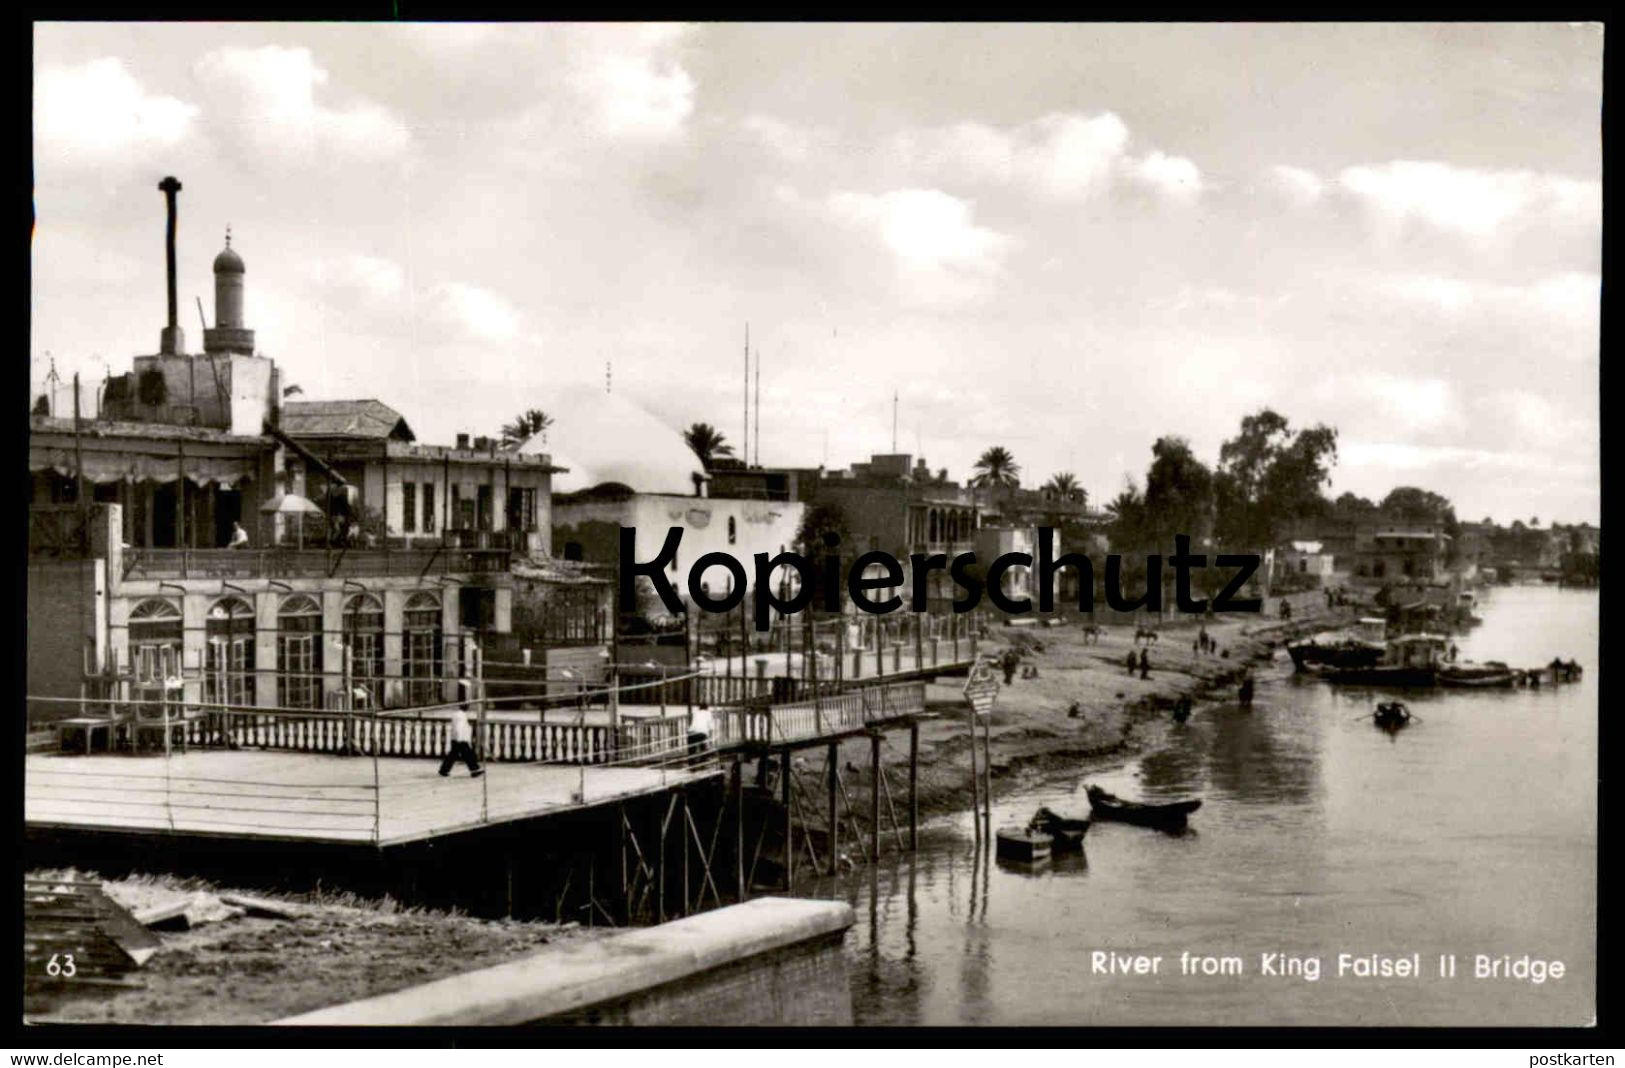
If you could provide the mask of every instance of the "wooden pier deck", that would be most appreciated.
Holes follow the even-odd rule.
[[[165,756],[29,754],[26,759],[24,813],[28,827],[390,846],[645,795],[722,774],[714,762],[694,767],[621,767],[488,763],[483,778],[471,778],[462,765],[442,779],[434,759],[381,758],[373,759],[304,752],[202,750]]]

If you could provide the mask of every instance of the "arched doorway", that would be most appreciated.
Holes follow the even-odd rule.
[[[206,617],[206,650],[204,694],[206,702],[242,706],[254,705],[255,630],[255,613],[251,604],[239,597],[226,597],[214,602]]]
[[[278,661],[280,685],[280,702],[285,708],[316,709],[321,707],[322,643],[322,613],[319,603],[309,596],[297,594],[284,597],[278,612]]]
[[[148,598],[138,603],[131,612],[129,623],[129,654],[134,676],[135,696],[137,700],[161,700],[164,696],[165,680],[181,675],[181,654],[183,638],[182,614],[179,606],[171,600],[162,598]]]
[[[439,597],[431,593],[419,592],[412,595],[406,603],[403,618],[403,670],[408,679],[407,701],[412,705],[435,704],[439,698],[439,678],[441,674],[442,624],[442,605]]]
[[[382,602],[372,594],[357,594],[347,600],[344,607],[343,624],[344,643],[350,654],[351,685],[365,690],[367,696],[366,707],[377,708],[382,706],[384,666],[384,614]],[[361,707],[363,702],[356,699],[356,706]],[[352,700],[359,695],[352,693]]]

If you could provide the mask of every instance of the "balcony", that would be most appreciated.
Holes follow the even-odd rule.
[[[122,580],[183,579],[343,577],[347,578],[495,573],[508,571],[511,555],[506,549],[421,548],[394,550],[371,548],[229,550],[225,549],[165,549],[131,548],[124,551]]]

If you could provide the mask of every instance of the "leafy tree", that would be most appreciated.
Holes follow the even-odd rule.
[[[508,449],[516,448],[534,436],[543,432],[553,425],[553,418],[540,409],[532,408],[521,413],[501,428],[500,437],[502,447]]]
[[[795,551],[810,560],[822,558],[832,553],[840,553],[844,545],[849,546],[850,533],[847,518],[839,506],[827,501],[814,502],[805,512],[795,538]],[[832,548],[827,545],[825,534],[831,534],[840,539],[840,544]],[[849,556],[854,552],[848,547]]]
[[[1460,525],[1450,501],[1442,495],[1415,487],[1403,486],[1392,489],[1380,504],[1381,513],[1399,520],[1428,523],[1442,523],[1443,532],[1451,538],[1446,555],[1446,564],[1454,564],[1459,557]]]
[[[1176,534],[1187,534],[1199,545],[1207,538],[1211,531],[1215,497],[1213,472],[1194,455],[1188,442],[1183,438],[1165,435],[1155,443],[1152,450],[1154,459],[1147,473],[1143,505],[1144,520],[1141,534],[1149,539],[1149,545],[1166,552],[1172,551]]]
[[[1117,551],[1140,548],[1146,542],[1146,511],[1144,499],[1131,479],[1125,479],[1125,488],[1105,507],[1112,517],[1107,531],[1112,548]]]
[[[1336,461],[1336,430],[1323,424],[1295,433],[1285,418],[1269,408],[1243,418],[1238,435],[1222,444],[1216,490],[1217,532],[1222,542],[1237,547],[1263,547],[1274,543],[1292,523],[1325,507],[1320,487],[1330,479],[1330,468]]]
[[[725,442],[724,434],[707,423],[697,422],[689,426],[683,433],[683,440],[701,462],[704,468],[710,469],[717,457],[733,455],[733,447]]]
[[[31,415],[50,415],[49,402],[49,397],[45,394],[40,394],[37,398],[31,410]]]
[[[983,452],[974,466],[977,473],[970,484],[977,487],[1012,488],[1019,486],[1020,467],[1014,460],[1012,455],[1004,446],[991,446]]]

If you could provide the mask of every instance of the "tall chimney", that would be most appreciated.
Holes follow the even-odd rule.
[[[157,187],[165,194],[167,211],[166,238],[166,252],[168,311],[167,325],[161,334],[160,355],[180,355],[184,353],[184,333],[178,324],[177,303],[177,276],[175,243],[177,219],[177,207],[176,196],[183,186],[174,176],[166,176]]]

